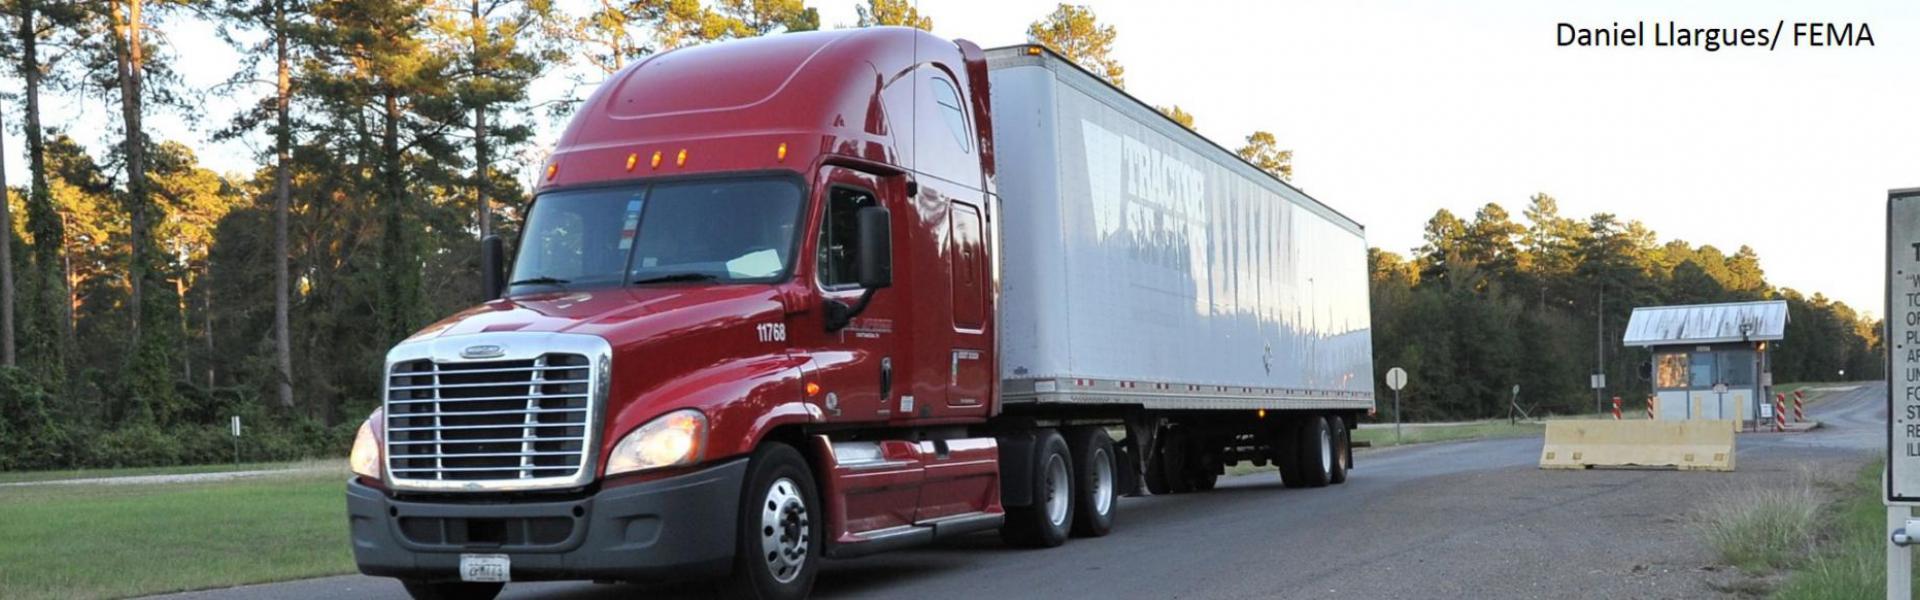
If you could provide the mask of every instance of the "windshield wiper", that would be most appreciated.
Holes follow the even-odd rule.
[[[551,277],[543,275],[509,282],[509,285],[563,285],[569,283],[570,280]]]
[[[719,279],[717,275],[695,272],[681,272],[641,278],[631,282],[637,284],[680,282],[711,281]]]

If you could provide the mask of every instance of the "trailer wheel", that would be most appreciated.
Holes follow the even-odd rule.
[[[402,583],[409,596],[415,600],[492,600],[503,590],[504,583],[465,582],[459,581],[409,581],[403,580]]]
[[[1066,438],[1076,470],[1074,518],[1071,534],[1082,537],[1099,537],[1107,535],[1112,528],[1115,507],[1119,493],[1116,456],[1112,440],[1101,427],[1076,427],[1066,431]]]
[[[1191,438],[1182,429],[1172,429],[1165,433],[1157,459],[1162,464],[1165,483],[1169,494],[1191,493],[1196,489],[1193,474],[1195,470],[1191,457],[1195,454]]]
[[[1147,469],[1144,478],[1146,488],[1153,495],[1167,495],[1172,493],[1167,481],[1166,470],[1159,452],[1151,452],[1143,459]]]
[[[1318,417],[1304,419],[1296,430],[1294,438],[1296,462],[1295,468],[1300,477],[1299,487],[1323,487],[1329,484],[1332,474],[1334,461],[1333,450],[1333,435],[1328,426],[1328,420]]]
[[[1034,465],[1030,471],[1035,479],[1032,483],[1033,494],[1032,503],[1027,506],[1006,508],[1006,519],[1001,529],[1002,539],[1010,545],[1026,547],[1055,547],[1065,542],[1074,521],[1075,489],[1073,462],[1067,443],[1058,432],[1052,429],[1042,429],[1037,432],[1033,455]]]
[[[750,462],[747,481],[741,502],[733,574],[721,583],[720,596],[730,598],[779,599],[800,599],[810,594],[821,563],[821,536],[822,518],[815,483],[807,464],[797,450],[783,443],[768,442],[755,452]]]
[[[1333,452],[1332,470],[1329,476],[1329,484],[1343,484],[1348,479],[1348,472],[1351,466],[1351,456],[1350,429],[1346,426],[1343,416],[1331,415],[1327,417],[1328,426],[1333,436]]]

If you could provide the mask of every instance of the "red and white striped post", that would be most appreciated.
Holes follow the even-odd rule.
[[[1646,413],[1649,420],[1656,420],[1656,410],[1657,396],[1650,394],[1647,399],[1646,406]]]
[[[1621,420],[1622,416],[1621,407],[1621,401],[1620,397],[1616,396],[1612,398],[1612,415],[1615,420]]]
[[[1785,430],[1785,394],[1776,394],[1774,432],[1782,432]]]
[[[1794,415],[1796,423],[1804,422],[1804,411],[1803,407],[1804,401],[1804,396],[1801,390],[1794,390]]]

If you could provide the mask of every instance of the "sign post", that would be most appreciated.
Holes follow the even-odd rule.
[[[1912,506],[1920,503],[1920,189],[1890,190],[1888,200],[1886,272],[1887,277],[1886,340],[1894,344],[1888,351],[1888,395],[1887,470],[1883,478],[1890,542],[1887,553],[1887,598],[1905,600],[1911,599],[1911,555],[1908,546],[1920,533],[1920,521],[1913,520]]]
[[[1394,408],[1396,443],[1401,442],[1401,425],[1402,417],[1401,413],[1400,392],[1407,382],[1407,373],[1401,367],[1393,367],[1386,374],[1386,382],[1389,388],[1394,391]]]

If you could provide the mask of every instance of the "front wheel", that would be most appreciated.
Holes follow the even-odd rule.
[[[798,600],[809,595],[819,569],[821,528],[816,486],[806,463],[797,450],[785,444],[771,441],[756,451],[750,463],[739,514],[734,572],[722,586],[720,595],[727,598],[745,598],[765,600]]]
[[[503,590],[504,583],[494,582],[402,581],[403,586],[413,600],[492,600]]]
[[[1037,432],[1031,472],[1033,477],[1031,501],[1027,506],[1007,507],[1005,520],[1001,530],[1003,540],[1012,545],[1028,547],[1054,547],[1063,544],[1067,538],[1074,518],[1074,470],[1069,448],[1062,436],[1054,429],[1042,429]]]

